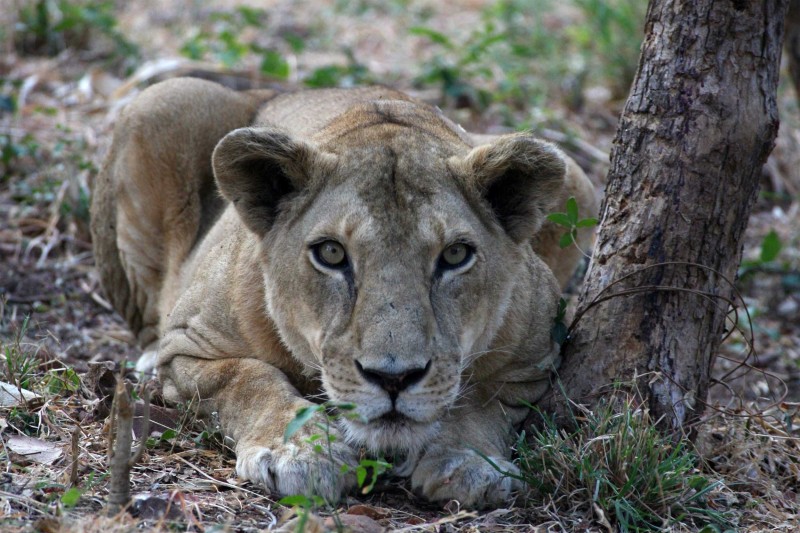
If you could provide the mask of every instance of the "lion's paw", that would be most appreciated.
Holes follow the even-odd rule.
[[[236,470],[238,476],[261,485],[272,493],[282,496],[300,494],[308,496],[314,495],[319,496],[332,503],[337,502],[342,494],[355,487],[355,479],[352,473],[342,473],[342,464],[355,465],[357,461],[355,454],[350,447],[337,441],[333,443],[321,453],[313,450],[309,443],[295,444],[291,442],[272,447],[242,444],[237,445],[237,461]]]
[[[412,474],[412,487],[430,500],[441,501],[457,500],[463,507],[478,508],[503,504],[510,499],[513,492],[522,488],[522,483],[513,476],[518,475],[519,469],[508,460],[496,457],[489,457],[499,470],[478,454],[470,450],[463,450],[457,452],[423,457]]]

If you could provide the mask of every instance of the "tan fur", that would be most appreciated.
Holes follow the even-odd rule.
[[[465,506],[495,505],[507,499],[518,482],[499,473],[474,450],[492,458],[503,469],[515,471],[509,458],[514,426],[527,415],[522,402],[535,402],[546,389],[559,352],[550,335],[560,289],[574,269],[576,253],[556,247],[561,231],[544,222],[545,214],[562,208],[568,195],[576,195],[585,215],[596,209],[593,191],[584,174],[555,147],[526,134],[479,138],[462,131],[436,109],[381,87],[289,93],[239,93],[196,79],[177,79],[150,87],[128,107],[116,127],[111,152],[95,187],[92,208],[96,258],[106,292],[148,351],[158,346],[157,367],[168,401],[198,400],[202,414],[215,417],[236,444],[238,474],[281,494],[316,492],[332,500],[354,485],[353,477],[340,474],[340,463],[355,465],[360,450],[392,457],[398,474],[411,476],[413,487],[432,500],[458,499]],[[310,425],[284,444],[284,430],[298,409],[324,397],[338,403],[354,403],[356,418],[341,418],[329,456],[316,454],[303,440],[319,430]],[[345,248],[350,268],[342,270],[320,264],[313,245],[333,239]],[[452,271],[439,258],[452,243],[468,243],[475,257]],[[139,368],[153,366],[153,357],[144,355]],[[581,233],[581,245],[586,248],[592,235]]]

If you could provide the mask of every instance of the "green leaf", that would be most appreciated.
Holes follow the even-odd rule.
[[[446,35],[430,28],[421,26],[416,26],[409,29],[409,34],[426,37],[434,43],[441,45],[449,49],[453,48],[452,42],[450,40]]]
[[[559,298],[557,310],[556,321],[563,321],[566,315],[567,303],[564,298]]]
[[[764,238],[761,245],[760,261],[765,263],[775,260],[782,248],[782,244],[777,234],[773,229]]]
[[[311,507],[313,501],[304,495],[296,494],[298,495],[290,495],[281,499],[276,503],[286,506]]]
[[[266,17],[266,13],[263,9],[253,8],[245,6],[241,6],[237,8],[237,10],[241,16],[243,21],[246,26],[258,27],[263,25],[263,21]]]
[[[287,79],[289,75],[290,69],[288,63],[281,54],[272,50],[268,50],[263,53],[260,69],[263,74],[273,76],[282,79]]]
[[[563,322],[559,321],[554,324],[554,325],[551,331],[551,336],[552,340],[558,344],[559,346],[564,344],[568,337],[568,328]]]
[[[554,223],[568,228],[572,228],[572,223],[569,217],[566,213],[552,213],[547,215],[546,219]]]
[[[576,225],[578,228],[589,227],[593,227],[597,225],[599,221],[595,218],[584,218],[586,219],[579,220]]]
[[[356,469],[357,483],[359,487],[363,487],[366,480],[367,474],[367,468],[363,466],[359,465]]]
[[[287,425],[284,436],[284,443],[288,442],[288,440],[308,422],[313,418],[316,413],[322,409],[322,406],[316,405],[304,407],[298,410],[294,419]]]
[[[200,60],[204,58],[207,53],[208,49],[199,36],[197,36],[185,42],[180,49],[181,54],[193,60]]]
[[[73,507],[77,504],[80,499],[82,495],[82,491],[77,487],[73,487],[64,492],[61,497],[61,502],[65,507],[69,508]]]
[[[572,232],[568,232],[563,235],[562,236],[559,241],[559,245],[562,249],[571,246],[574,241],[573,237]]]
[[[300,36],[292,33],[287,33],[284,37],[284,39],[290,47],[294,53],[299,54],[305,50],[305,43],[304,39]]]
[[[572,225],[576,225],[578,221],[578,205],[576,200],[574,197],[570,197],[566,203],[566,213]]]
[[[161,435],[159,440],[163,441],[167,441],[176,437],[177,435],[177,431],[173,429],[166,429]]]

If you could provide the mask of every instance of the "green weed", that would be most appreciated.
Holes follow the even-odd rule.
[[[489,67],[491,62],[490,53],[494,47],[504,39],[504,34],[497,30],[493,21],[485,20],[482,27],[471,32],[467,38],[457,42],[444,34],[427,27],[417,26],[408,30],[411,34],[427,38],[432,43],[440,47],[442,51],[434,55],[431,60],[423,65],[423,70],[416,80],[418,84],[440,83],[445,98],[454,102],[457,107],[472,105],[483,108],[491,104],[492,98],[491,91],[480,86],[480,80],[490,80],[493,76],[493,69]]]
[[[707,526],[718,531],[730,527],[725,513],[715,509],[709,498],[710,493],[722,486],[722,481],[712,479],[698,469],[699,460],[692,448],[683,441],[674,442],[660,433],[650,418],[647,410],[636,406],[630,398],[603,404],[594,411],[585,410],[575,415],[576,429],[571,432],[559,428],[548,415],[538,411],[539,425],[533,427],[529,436],[521,435],[517,447],[520,476],[531,488],[529,503],[533,505],[553,505],[559,513],[581,513],[595,518],[599,523],[623,532],[657,530],[677,524],[689,525],[699,529]]]
[[[0,182],[6,182],[11,180],[15,176],[22,176],[36,162],[41,159],[40,146],[34,136],[28,133],[21,137],[17,137],[4,133],[0,135],[0,163],[2,166],[2,175],[0,178]]]
[[[290,72],[288,63],[278,51],[263,46],[253,39],[246,38],[246,29],[260,29],[266,26],[268,16],[265,10],[241,6],[232,11],[223,11],[212,13],[205,28],[198,29],[182,46],[181,53],[191,59],[198,60],[210,58],[228,68],[239,65],[243,60],[254,55],[259,58],[261,74],[279,79],[287,79]]]
[[[583,24],[571,26],[569,30],[570,36],[580,49],[587,75],[592,83],[602,83],[610,87],[613,97],[619,99],[626,97],[638,66],[645,17],[648,3],[640,0],[573,0],[574,4],[583,12]]]
[[[558,99],[572,107],[579,107],[583,99],[583,92],[589,83],[608,86],[613,96],[624,97],[637,69],[646,3],[639,0],[573,0],[563,3],[546,0],[498,0],[485,8],[480,26],[463,39],[457,39],[426,27],[412,27],[409,32],[428,39],[435,51],[431,59],[424,62],[417,84],[440,84],[446,97],[457,102],[484,107],[492,103],[519,109],[543,106],[550,99]]]
[[[571,196],[567,201],[565,207],[565,212],[561,212],[548,214],[546,218],[551,222],[560,226],[565,227],[568,231],[562,235],[559,241],[559,245],[562,249],[572,245],[576,246],[585,257],[588,254],[577,245],[577,229],[593,227],[598,224],[598,220],[592,217],[584,218],[579,218],[579,207],[575,198]]]
[[[8,408],[5,412],[4,416],[9,426],[24,434],[37,435],[41,428],[42,423],[41,398],[27,399],[30,392],[39,393],[42,389],[43,374],[38,356],[39,345],[26,341],[29,325],[29,317],[25,317],[19,326],[10,325],[5,322],[5,309],[4,302],[0,299],[0,355],[2,370],[2,381],[12,386],[18,393],[21,400],[18,405]]]
[[[375,81],[367,67],[357,61],[351,50],[344,50],[349,62],[345,65],[329,65],[317,68],[303,80],[305,85],[312,88],[333,87],[349,87],[366,84],[374,83]]]
[[[551,338],[560,346],[564,344],[568,337],[568,328],[565,322],[566,318],[567,303],[564,298],[559,298],[557,312],[551,332]]]
[[[2,349],[4,380],[18,388],[29,390],[35,389],[41,374],[38,372],[39,362],[36,356],[36,347],[29,345],[24,341],[29,325],[29,317],[25,316],[19,328],[15,330],[11,339],[7,341],[0,338],[0,349]]]
[[[24,3],[17,14],[14,43],[19,52],[30,54],[43,54],[53,56],[69,48],[88,51],[93,40],[100,39],[107,43],[107,56],[113,60],[119,60],[128,71],[132,68],[139,55],[138,47],[126,38],[119,30],[115,12],[116,7],[114,0],[39,0],[29,3]]]
[[[310,422],[320,431],[305,439],[305,443],[313,448],[315,453],[326,457],[329,461],[333,462],[331,445],[338,439],[331,429],[337,418],[343,416],[351,417],[356,415],[352,412],[356,407],[352,404],[336,404],[328,402],[321,404],[305,407],[298,410],[295,417],[287,426],[284,436],[284,442],[288,441],[296,433]],[[361,458],[357,465],[342,464],[340,472],[343,476],[351,472],[355,473],[357,484],[363,494],[367,494],[372,491],[378,478],[392,468],[391,464],[381,459]],[[310,512],[326,505],[332,507],[335,502],[328,502],[318,495],[290,495],[281,499],[278,503],[295,508],[299,517],[297,531],[303,531]],[[334,510],[334,519],[340,527],[337,514]]]

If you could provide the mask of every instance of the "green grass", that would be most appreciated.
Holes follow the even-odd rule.
[[[563,516],[578,514],[619,531],[640,531],[657,530],[677,524],[687,525],[702,531],[722,531],[730,526],[725,513],[714,508],[709,496],[711,492],[723,487],[722,482],[703,473],[699,467],[699,459],[691,445],[684,441],[673,442],[657,429],[646,410],[626,399],[602,405],[594,411],[585,411],[576,417],[577,429],[569,431],[559,428],[548,415],[538,412],[539,424],[531,429],[530,435],[520,437],[517,449],[521,477],[531,488],[528,504],[538,506],[550,504]]]
[[[29,317],[25,316],[19,328],[15,328],[10,339],[5,340],[0,337],[0,353],[2,353],[3,363],[2,367],[4,381],[18,388],[32,391],[36,386],[40,376],[38,370],[39,362],[36,357],[35,347],[30,346],[24,341],[29,325]],[[6,330],[4,323],[2,329]]]

